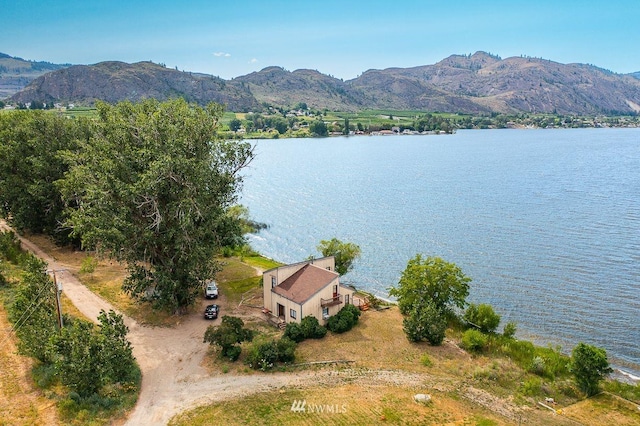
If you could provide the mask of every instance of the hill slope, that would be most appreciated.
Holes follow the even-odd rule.
[[[382,70],[368,70],[355,79],[343,81],[313,70],[302,69],[291,72],[279,67],[270,67],[231,80],[200,74],[181,72],[148,62],[129,64],[118,62],[104,62],[89,66],[74,66],[41,76],[10,99],[16,102],[28,102],[33,100],[91,103],[98,99],[114,102],[127,99],[132,101],[151,97],[162,99],[179,96],[201,104],[213,101],[223,103],[232,111],[258,111],[262,104],[291,108],[304,101],[310,108],[348,111],[375,109],[414,110],[471,113],[500,112],[504,113],[535,112],[588,115],[593,114],[627,114],[640,113],[640,81],[635,74],[616,74],[591,65],[565,64],[536,58],[514,57],[504,59],[484,52],[478,52],[472,55],[453,55],[435,64],[408,68],[390,68]]]
[[[46,73],[70,66],[69,64],[54,64],[47,62],[42,62],[28,61],[21,58],[14,57],[0,52],[0,99],[11,96],[24,88],[34,79]]]
[[[226,105],[229,110],[240,111],[258,108],[257,101],[242,84],[212,76],[179,71],[149,62],[129,63],[111,61],[88,66],[78,65],[46,74],[32,81],[27,87],[10,98],[12,101],[25,103],[35,100],[46,102],[73,102],[92,105],[97,99],[112,103],[124,100],[136,101],[148,98],[155,98],[161,100],[178,97],[182,97],[189,101],[204,104],[212,101]]]

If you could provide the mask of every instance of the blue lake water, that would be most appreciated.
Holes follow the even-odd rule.
[[[389,287],[396,284],[409,259],[419,253],[441,257],[460,266],[472,280],[469,302],[492,304],[503,320],[518,323],[518,336],[543,344],[559,345],[568,353],[579,340],[605,348],[613,364],[640,376],[640,129],[578,129],[574,130],[469,130],[441,136],[386,136],[267,140],[255,141],[257,156],[246,172],[242,199],[253,219],[271,226],[250,238],[250,245],[263,254],[283,262],[296,262],[316,253],[318,241],[334,237],[360,245],[363,255],[343,281],[385,297]]]

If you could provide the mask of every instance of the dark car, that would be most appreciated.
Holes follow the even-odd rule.
[[[215,304],[213,304],[207,306],[204,313],[204,318],[207,319],[215,319],[218,317],[219,311],[219,306]]]

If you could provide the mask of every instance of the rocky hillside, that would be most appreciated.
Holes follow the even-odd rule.
[[[54,64],[47,62],[28,61],[21,58],[14,57],[0,52],[0,99],[11,96],[24,88],[34,79],[46,73],[70,66],[69,64]]]
[[[543,59],[514,57],[504,59],[481,52],[468,56],[453,55],[434,65],[403,69],[390,69],[381,71],[394,81],[409,80],[425,88],[438,89],[450,95],[466,99],[481,108],[501,112],[556,112],[564,114],[610,114],[640,112],[640,85],[638,80],[630,76],[617,74],[590,65],[576,64],[563,64]],[[411,97],[415,108],[432,99],[422,97]],[[367,77],[367,72],[353,82]]]
[[[10,98],[12,101],[26,103],[35,100],[46,102],[71,102],[81,104],[93,104],[97,99],[112,103],[124,100],[136,101],[148,98],[155,98],[161,100],[178,97],[201,104],[215,102],[227,105],[228,109],[235,111],[247,111],[259,108],[256,98],[239,82],[229,81],[213,76],[179,71],[149,62],[129,63],[110,61],[88,66],[78,65],[46,74],[32,81],[27,87]]]
[[[148,62],[129,64],[118,62],[105,62],[90,66],[76,66],[50,73],[35,80],[25,89],[11,98],[14,102],[45,101],[61,101],[81,103],[91,103],[98,99],[114,102],[125,99],[134,100],[152,97],[163,99],[178,96],[200,103],[214,101],[226,104],[229,110],[238,111],[259,110],[262,104],[292,108],[302,102],[314,109],[353,111],[365,109],[384,109],[479,113],[501,112],[505,113],[538,112],[587,115],[592,114],[623,114],[640,113],[640,81],[635,74],[617,74],[591,65],[565,64],[537,58],[513,57],[504,59],[484,52],[478,52],[472,55],[453,55],[435,64],[409,68],[390,68],[382,70],[368,70],[355,79],[343,81],[313,70],[302,69],[291,72],[279,67],[272,67],[230,80],[199,74],[181,72]]]

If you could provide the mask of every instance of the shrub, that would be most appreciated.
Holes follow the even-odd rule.
[[[327,329],[320,325],[316,317],[312,316],[308,316],[303,318],[300,325],[303,335],[305,339],[309,338],[318,339],[322,338],[327,334]]]
[[[509,339],[501,348],[502,352],[507,356],[514,360],[520,367],[525,368],[529,367],[532,361],[536,350],[532,342]]]
[[[468,322],[480,328],[480,330],[486,333],[494,332],[500,322],[500,315],[496,314],[491,305],[485,304],[476,305],[471,303],[464,314],[464,319]]]
[[[341,309],[337,314],[329,318],[328,322],[327,327],[330,331],[337,333],[342,333],[347,331],[351,329],[356,324],[361,313],[357,307],[353,305],[349,304]]]
[[[529,379],[522,383],[520,392],[524,395],[531,397],[541,395],[542,387],[542,381],[538,378],[533,377]]]
[[[85,273],[92,274],[94,273],[98,263],[96,259],[92,256],[88,256],[83,259],[83,260],[81,264],[81,267],[79,271],[81,273]]]
[[[433,303],[424,303],[414,307],[403,320],[403,329],[409,341],[414,342],[418,342],[426,339],[431,345],[440,345],[444,339],[447,325],[447,321],[446,314],[438,310]]]
[[[233,362],[237,360],[239,357],[241,353],[241,347],[237,345],[231,345],[221,350],[221,356],[228,359]]]
[[[302,342],[306,338],[301,325],[298,323],[292,322],[287,324],[284,333],[284,337],[285,337],[297,343]]]
[[[510,322],[506,323],[503,329],[503,336],[507,338],[512,338],[514,337],[517,330],[517,327],[515,322]]]
[[[463,334],[462,341],[462,347],[466,350],[472,352],[481,352],[485,347],[488,341],[487,336],[478,330],[474,329],[469,329]]]
[[[293,341],[285,337],[280,339],[276,342],[276,346],[278,357],[278,362],[288,363],[289,362],[293,362],[295,359],[295,355],[296,343]]]
[[[253,331],[248,329],[244,328],[244,322],[239,318],[226,315],[222,317],[221,325],[217,327],[209,326],[205,332],[204,341],[219,347],[220,351],[222,357],[227,358],[233,361],[237,360],[240,354],[240,347],[236,345],[244,341],[251,341],[253,338]]]
[[[546,367],[545,362],[543,358],[539,356],[535,356],[532,361],[531,365],[529,369],[532,372],[540,376],[544,375],[545,373]]]
[[[245,362],[252,368],[266,371],[271,369],[275,366],[277,362],[292,362],[295,358],[295,351],[296,343],[285,337],[278,340],[272,340],[256,342],[250,348]]]
[[[20,242],[15,233],[11,231],[6,231],[4,232],[0,232],[0,257],[2,257],[8,261],[14,264],[21,264],[23,261],[26,253],[22,251]]]
[[[423,354],[420,359],[420,363],[424,366],[426,367],[430,367],[432,366],[432,362],[428,354]]]
[[[576,382],[581,391],[588,396],[592,396],[599,392],[599,384],[612,370],[609,365],[606,352],[603,348],[597,347],[580,342],[572,351],[571,371],[573,372]]]

